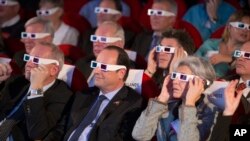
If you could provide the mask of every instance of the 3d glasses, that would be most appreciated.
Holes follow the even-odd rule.
[[[172,80],[177,79],[182,80],[180,81],[188,82],[189,80],[194,78],[196,76],[194,75],[185,74],[181,73],[173,72],[171,74],[171,78]],[[205,85],[209,85],[210,83],[210,81],[206,80],[203,81],[207,84]]]
[[[57,60],[49,59],[41,58],[33,56],[26,54],[24,54],[24,56],[23,60],[27,62],[31,60],[33,63],[38,64],[46,64],[44,65],[49,64],[51,64],[56,63],[54,64],[59,65],[59,62]]]
[[[114,42],[122,40],[121,38],[117,37],[109,37],[101,36],[91,35],[90,40],[93,42],[97,42],[98,41],[104,43],[114,43]]]
[[[4,6],[8,6],[17,5],[19,3],[16,1],[4,0],[0,0],[0,5]]]
[[[109,8],[95,7],[95,8],[94,12],[97,13],[111,14],[115,15],[116,14],[121,14],[121,12],[117,10]]]
[[[93,68],[99,67],[102,71],[116,71],[120,69],[126,69],[126,66],[122,65],[114,65],[106,64],[95,61],[91,61],[91,63],[90,67]]]
[[[162,10],[150,9],[148,9],[148,13],[146,13],[150,16],[154,16],[152,15],[159,16],[175,16],[175,14],[171,12]]]
[[[60,7],[55,7],[55,8],[43,10],[41,9],[36,11],[37,16],[48,16],[54,14],[59,8]]]
[[[250,25],[245,23],[239,22],[230,22],[230,25],[236,28],[243,29],[245,29],[250,30]]]
[[[176,52],[175,51],[175,48],[171,46],[159,46],[161,45],[154,47],[157,49],[154,51],[159,52],[172,53]]]
[[[21,34],[21,38],[24,39],[30,38],[31,39],[40,39],[50,35],[50,33],[34,33],[22,32]]]
[[[250,52],[241,51],[239,50],[235,50],[234,53],[234,57],[237,57],[238,58],[242,56],[243,58],[250,59]]]

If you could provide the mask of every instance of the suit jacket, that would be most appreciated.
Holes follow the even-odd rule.
[[[100,116],[92,130],[89,136],[89,141],[128,141],[133,140],[131,134],[134,125],[142,110],[142,100],[141,96],[132,89],[124,85],[121,89],[113,98],[109,103]],[[91,94],[85,94],[77,93],[73,105],[70,118],[68,122],[67,131],[64,137],[64,140],[67,141],[72,133],[78,126],[90,109],[92,105],[95,101],[99,94],[99,90],[93,90]],[[61,140],[63,135],[63,125],[62,123],[60,128],[60,126],[43,141],[54,141]]]
[[[44,93],[43,97],[39,97],[25,100],[22,105],[22,110],[18,111],[19,113],[16,112],[13,117],[17,121],[21,120],[26,126],[23,126],[21,131],[28,132],[29,137],[33,140],[38,139],[42,139],[56,124],[59,120],[63,112],[73,93],[69,88],[66,83],[60,80],[56,80],[54,84],[47,90]],[[25,76],[21,76],[16,78],[9,82],[1,92],[5,92],[6,93],[1,93],[6,101],[6,106],[2,106],[1,109],[5,113],[2,113],[5,117],[27,93],[30,83],[23,77]],[[17,134],[15,133],[12,132],[12,134]],[[21,85],[22,87],[18,86]]]
[[[131,49],[132,50],[136,51],[139,54],[144,57],[147,56],[148,52],[149,53],[151,45],[151,43],[153,39],[153,32],[144,32],[140,34],[136,37]]]

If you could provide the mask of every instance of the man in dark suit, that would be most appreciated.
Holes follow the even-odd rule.
[[[246,124],[250,124],[250,87],[246,86],[246,81],[250,79],[250,60],[249,56],[250,50],[250,41],[244,43],[240,50],[236,51],[238,53],[235,53],[235,57],[237,57],[236,62],[236,73],[238,74],[233,77],[231,77],[231,81],[228,87],[226,88],[225,93],[225,108],[223,112],[222,112],[220,116],[218,116],[217,122],[213,130],[211,138],[211,141],[222,141],[226,140],[225,141],[229,140],[229,128],[231,124]],[[235,79],[240,79],[238,80],[232,80],[232,78]]]
[[[59,120],[63,112],[66,105],[70,99],[72,95],[72,91],[68,87],[66,83],[62,81],[57,79],[57,77],[61,69],[64,62],[64,56],[62,52],[54,45],[49,43],[39,43],[31,50],[30,54],[26,54],[23,59],[27,62],[25,68],[25,75],[17,76],[10,76],[12,69],[8,64],[0,64],[0,81],[3,83],[4,87],[1,91],[0,96],[0,108],[1,114],[0,118],[1,122],[0,127],[0,140],[5,141],[7,137],[20,141],[21,139],[19,135],[24,136],[23,140],[29,140],[25,137],[27,137],[33,140],[40,140],[44,138],[48,133],[56,124]],[[16,127],[22,128],[17,134]],[[28,135],[24,133],[27,131]]]
[[[108,46],[101,51],[96,60],[91,66],[94,68],[94,83],[97,88],[92,90],[90,94],[86,94],[76,93],[75,101],[74,101],[70,116],[67,127],[66,135],[63,131],[63,124],[57,128],[52,132],[45,139],[45,141],[54,141],[61,140],[63,136],[65,141],[75,141],[79,140],[98,141],[128,141],[133,140],[131,134],[134,125],[136,120],[140,114],[142,109],[142,97],[133,90],[123,84],[126,79],[128,74],[129,68],[129,59],[125,51],[119,47],[113,46]],[[94,113],[96,106],[102,96],[106,98],[100,103],[102,104],[98,108],[95,115],[91,118],[89,117]],[[85,121],[90,120],[87,122]]]
[[[146,58],[146,61],[150,50],[156,45],[158,45],[160,41],[161,35],[164,32],[168,29],[173,27],[176,21],[177,10],[177,6],[175,1],[173,0],[154,0],[154,2],[151,9],[148,10],[148,14],[150,17],[151,29],[152,27],[153,32],[144,32],[138,35],[135,40],[133,44],[131,49],[135,51],[142,56]]]

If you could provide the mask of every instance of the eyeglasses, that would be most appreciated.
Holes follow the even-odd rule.
[[[37,16],[48,16],[54,14],[59,8],[60,7],[55,7],[55,8],[43,10],[41,9],[36,11]]]
[[[59,65],[59,62],[57,60],[51,59],[41,58],[33,56],[26,54],[24,54],[24,56],[23,60],[27,62],[31,60],[33,63],[38,64],[51,64],[56,63],[54,64]]]
[[[171,78],[172,80],[177,79],[182,80],[180,81],[188,82],[189,80],[194,78],[196,76],[194,75],[185,74],[181,73],[173,72],[171,74]],[[205,80],[203,81],[207,84],[205,85],[210,85],[210,81],[209,80]]]
[[[230,25],[236,28],[243,29],[245,29],[250,30],[250,25],[245,23],[239,22],[230,22]]]
[[[30,38],[31,39],[40,39],[50,35],[50,33],[34,33],[22,32],[21,34],[21,38],[24,39]]]
[[[0,5],[4,6],[8,6],[17,5],[19,3],[16,1],[4,0],[0,0]]]
[[[116,14],[121,14],[121,12],[117,10],[109,8],[95,7],[95,8],[94,12],[97,13],[111,14],[115,15]]]
[[[103,36],[91,35],[90,40],[93,42],[97,42],[98,41],[104,43],[112,43],[122,40],[121,38],[117,37],[107,37]]]
[[[120,69],[126,69],[126,66],[122,65],[114,65],[106,64],[95,61],[91,61],[91,63],[90,67],[93,68],[99,67],[102,71],[116,71]]]
[[[158,45],[160,46],[156,46],[156,52],[161,52],[170,53],[174,53],[175,52],[175,48],[171,46],[162,46]]]
[[[250,59],[250,52],[241,51],[239,50],[235,50],[234,53],[234,57],[237,57],[238,58],[242,56],[243,58]]]
[[[175,14],[171,12],[162,10],[150,9],[148,9],[148,13],[146,13],[150,16],[156,15],[157,16],[175,16]]]

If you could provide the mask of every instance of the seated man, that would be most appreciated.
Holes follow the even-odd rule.
[[[20,134],[24,136],[29,136],[30,139],[35,140],[40,140],[44,138],[48,133],[56,124],[59,120],[62,114],[65,107],[72,95],[72,92],[69,88],[66,83],[62,81],[57,79],[57,77],[61,69],[64,62],[64,56],[62,52],[54,45],[47,43],[40,43],[33,48],[30,53],[24,55],[24,61],[26,61],[25,71],[25,75],[18,76],[14,76],[10,77],[11,67],[7,64],[0,64],[0,75],[1,73],[0,81],[4,86],[0,93],[0,109],[1,113],[0,118],[1,122],[0,127],[0,140],[5,141],[8,136],[9,136],[15,140],[20,140],[20,136],[14,136]],[[22,133],[16,133],[16,128],[18,123],[23,126],[17,126],[22,129],[18,131]],[[24,140],[29,140],[24,137]],[[24,133],[27,131],[28,135]]]
[[[126,80],[128,74],[129,68],[129,60],[128,56],[124,50],[118,47],[114,46],[108,46],[101,51],[97,57],[96,61],[92,61],[91,66],[94,70],[94,82],[96,87],[88,94],[76,93],[75,101],[74,101],[69,119],[69,121],[65,122],[61,122],[58,127],[49,134],[45,139],[47,141],[51,141],[60,140],[63,138],[68,141],[80,141],[84,140],[93,141],[128,141],[133,140],[131,135],[132,129],[142,109],[142,99],[140,95],[136,93],[133,89],[124,85],[124,81]],[[67,133],[64,132],[63,127],[67,122]]]

